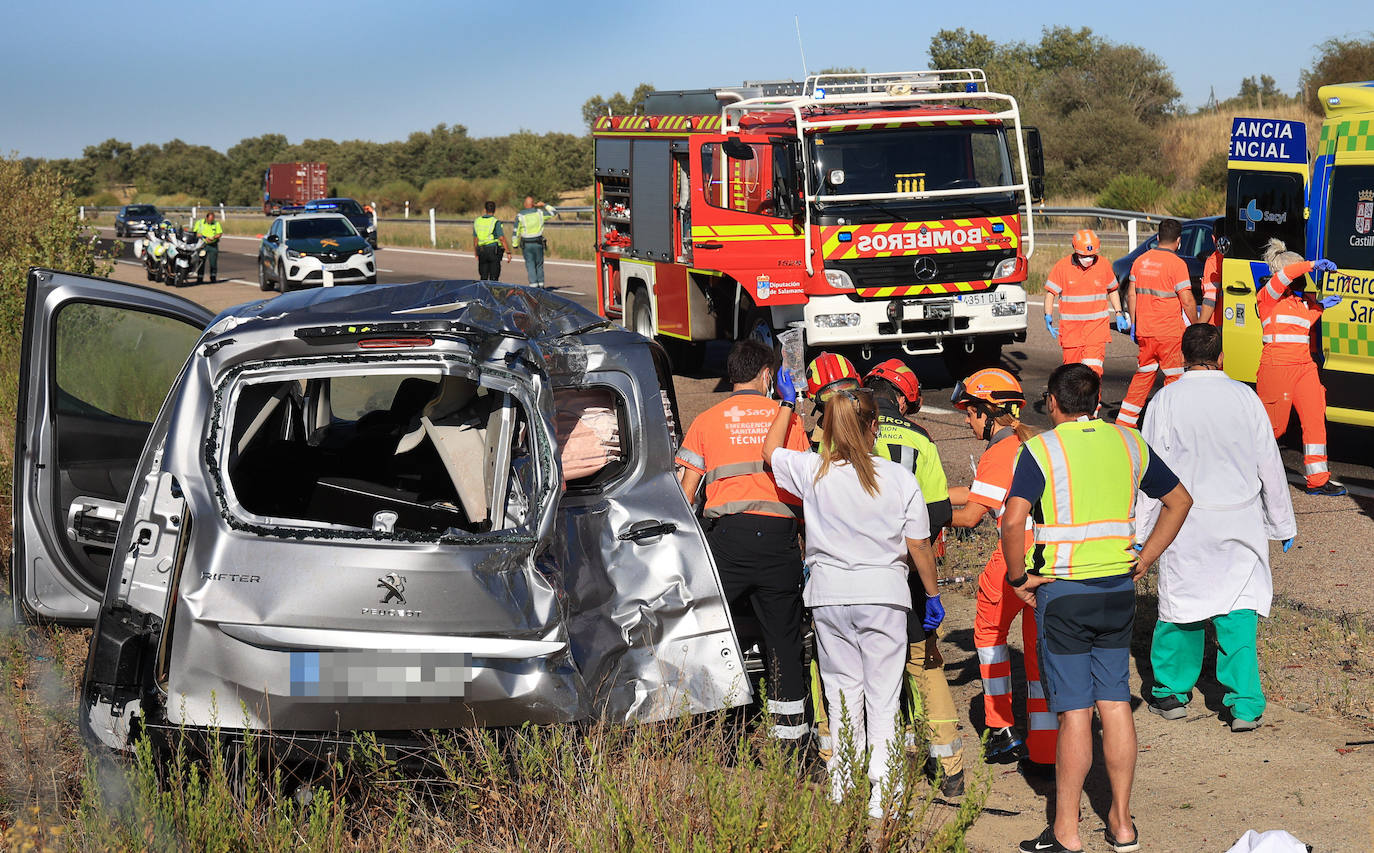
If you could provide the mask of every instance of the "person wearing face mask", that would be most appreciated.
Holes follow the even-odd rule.
[[[987,761],[1010,764],[1025,756],[1031,763],[1026,769],[1036,770],[1054,765],[1058,722],[1048,708],[1039,673],[1034,610],[1023,603],[1006,584],[1007,567],[1000,549],[995,548],[977,582],[974,639],[984,691],[985,724],[989,731],[986,749]],[[1018,450],[1032,434],[1019,420],[1019,411],[1027,403],[1019,380],[1003,369],[980,370],[956,385],[952,403],[966,414],[966,422],[976,437],[987,442],[970,487],[950,487],[950,500],[953,505],[952,527],[975,528],[989,512],[996,519],[999,528]],[[1022,646],[1027,682],[1027,742],[1015,732],[1012,702],[1010,651],[1007,640],[1012,623],[1019,614],[1022,618]]]
[[[784,445],[797,451],[810,448],[801,418],[770,396],[779,359],[770,347],[752,339],[737,342],[726,360],[733,393],[694,419],[674,460],[681,471],[681,484],[689,503],[695,502],[698,488],[705,487],[704,523],[727,603],[748,597],[762,629],[766,663],[768,707],[775,737],[800,746],[809,730],[805,717],[807,682],[803,659],[802,556],[797,542],[803,501],[796,493],[781,488],[765,464],[763,445],[770,426],[781,413],[789,416]]]
[[[1045,282],[1044,315],[1047,331],[1059,340],[1063,353],[1063,363],[1083,363],[1102,377],[1106,347],[1110,336],[1109,319],[1113,317],[1117,330],[1124,332],[1129,330],[1129,321],[1121,306],[1117,282],[1109,263],[1099,255],[1100,245],[1096,232],[1084,228],[1074,234],[1072,240],[1073,252],[1055,264]],[[1057,303],[1060,311],[1060,324],[1056,326],[1053,315]]]

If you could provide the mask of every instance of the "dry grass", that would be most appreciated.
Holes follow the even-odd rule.
[[[1165,124],[1162,131],[1164,160],[1176,188],[1185,189],[1194,186],[1199,168],[1206,159],[1227,150],[1233,118],[1239,115],[1290,120],[1306,121],[1308,132],[1309,148],[1313,148],[1320,131],[1322,117],[1310,111],[1299,102],[1271,108],[1196,114],[1176,118]]]

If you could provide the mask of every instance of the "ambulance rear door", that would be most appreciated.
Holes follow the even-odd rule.
[[[1327,391],[1327,418],[1332,421],[1374,427],[1374,134],[1368,131],[1371,122],[1362,120],[1328,121],[1323,134],[1314,177],[1312,204],[1314,238],[1309,257],[1322,256],[1335,263],[1338,271],[1322,276],[1322,293],[1341,296],[1341,302],[1325,311],[1322,319],[1323,381]]]
[[[1282,240],[1288,249],[1301,253],[1305,248],[1307,157],[1305,123],[1298,121],[1236,117],[1233,122],[1228,163],[1225,232],[1231,244],[1222,264],[1224,370],[1235,379],[1255,383],[1261,348],[1261,323],[1256,311],[1256,294],[1270,272],[1262,259],[1265,246],[1272,237]]]

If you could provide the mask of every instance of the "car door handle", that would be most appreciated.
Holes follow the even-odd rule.
[[[1250,294],[1251,290],[1247,287],[1234,285],[1227,285],[1225,289],[1228,294],[1241,296]]]
[[[642,545],[647,540],[656,539],[664,535],[675,533],[678,528],[674,523],[655,520],[643,520],[633,524],[624,532],[618,535],[618,539],[622,541],[632,541]]]
[[[698,249],[711,250],[720,249],[724,247],[722,243],[694,243],[693,247]]]

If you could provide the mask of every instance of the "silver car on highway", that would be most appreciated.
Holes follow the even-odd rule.
[[[309,290],[244,304],[218,315],[168,292],[45,270],[29,274],[14,483],[12,581],[17,619],[94,625],[79,720],[88,738],[127,751],[139,732],[189,730],[271,731],[328,742],[356,731],[396,732],[596,719],[644,721],[744,704],[751,698],[740,649],[709,550],[671,469],[679,422],[665,356],[655,345],[550,292],[492,283],[440,281]]]

